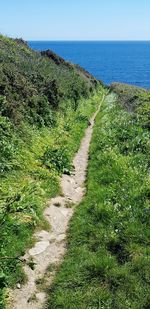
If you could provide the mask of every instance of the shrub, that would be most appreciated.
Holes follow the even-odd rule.
[[[12,159],[14,156],[15,152],[14,137],[13,133],[12,126],[9,120],[5,117],[0,116],[0,172],[2,173],[6,171],[11,169],[11,163]]]
[[[30,116],[27,116],[29,120],[30,123],[40,126],[54,126],[55,124],[56,123],[54,114],[50,107],[49,103],[46,96],[33,96],[28,104],[28,115]]]

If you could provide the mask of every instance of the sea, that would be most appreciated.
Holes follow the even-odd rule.
[[[102,81],[108,85],[114,82],[119,82],[131,84],[139,87],[150,88],[150,41],[29,41],[29,46],[35,50],[40,51],[49,49],[53,51],[62,57],[66,60],[81,66],[92,74],[98,79]]]

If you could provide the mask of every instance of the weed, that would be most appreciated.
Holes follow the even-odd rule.
[[[35,293],[33,294],[32,295],[28,300],[28,303],[36,303],[37,302],[37,298]]]
[[[49,264],[49,266],[47,268],[47,272],[51,272],[49,273],[56,271],[58,267],[59,266],[55,263],[53,263]]]
[[[33,270],[34,270],[36,265],[32,257],[27,261],[27,265]]]

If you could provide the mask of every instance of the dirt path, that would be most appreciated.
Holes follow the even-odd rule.
[[[36,242],[33,248],[29,249],[24,257],[26,262],[24,268],[26,274],[28,278],[27,284],[22,287],[18,285],[18,288],[11,293],[11,301],[13,309],[41,309],[44,304],[47,295],[42,291],[42,293],[37,287],[37,280],[47,276],[47,269],[49,265],[59,264],[61,262],[66,250],[66,234],[69,221],[73,214],[73,208],[68,207],[69,203],[77,204],[81,201],[85,191],[84,185],[86,176],[86,172],[88,161],[88,152],[93,130],[94,122],[96,116],[99,111],[99,108],[91,119],[89,127],[87,128],[79,149],[73,161],[74,171],[71,176],[66,175],[62,175],[61,181],[61,185],[63,196],[59,196],[50,200],[48,207],[45,210],[44,214],[51,226],[51,230],[49,232],[42,230],[34,235],[36,238]],[[28,264],[32,257],[35,266],[33,271],[28,265]],[[54,276],[54,271],[48,277],[48,284],[50,284]]]

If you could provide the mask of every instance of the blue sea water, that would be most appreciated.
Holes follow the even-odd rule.
[[[138,41],[134,42],[120,41],[122,42],[116,41],[117,42],[111,41],[67,41],[29,41],[30,47],[36,50],[45,50],[50,49],[61,56],[66,60],[80,65],[94,75],[97,79],[102,80],[105,84],[109,84],[113,82],[122,82],[132,84],[141,87],[150,88],[150,41]]]

